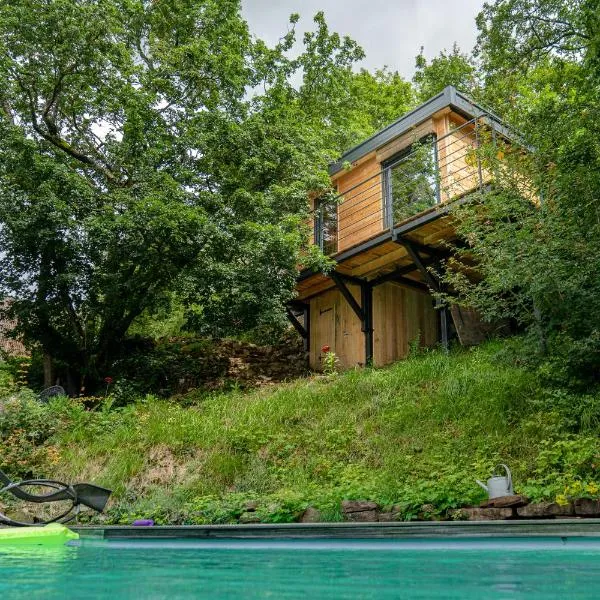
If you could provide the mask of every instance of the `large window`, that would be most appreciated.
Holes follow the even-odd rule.
[[[411,146],[386,164],[383,171],[385,191],[384,198],[384,219],[385,227],[389,227],[431,207],[439,202],[439,183],[436,146],[435,139],[429,135]]]
[[[337,201],[329,199],[317,199],[315,202],[315,211],[314,224],[315,242],[322,250],[324,254],[329,255],[337,252],[338,246],[338,224]]]

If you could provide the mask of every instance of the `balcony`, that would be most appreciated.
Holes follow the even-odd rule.
[[[337,195],[317,199],[313,213],[314,231],[314,241],[326,255],[334,255],[354,248],[385,233],[393,233],[396,228],[421,214],[432,212],[435,208],[485,189],[492,179],[492,171],[489,160],[484,160],[483,146],[492,144],[495,149],[500,144],[505,148],[505,143],[496,139],[495,130],[489,128],[479,119],[472,119],[452,128],[450,132],[440,137],[431,134],[425,135],[387,160],[378,164],[374,174],[355,183],[351,177],[341,177],[338,184]]]

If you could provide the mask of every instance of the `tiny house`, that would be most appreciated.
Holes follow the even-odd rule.
[[[297,281],[297,298],[289,307],[288,314],[294,325],[304,338],[311,368],[320,369],[325,347],[334,352],[344,368],[372,364],[379,366],[406,357],[412,344],[424,346],[448,343],[449,336],[465,327],[469,314],[441,303],[431,294],[441,288],[431,268],[449,256],[448,242],[456,238],[452,223],[451,207],[487,190],[491,183],[492,175],[477,151],[485,140],[492,138],[509,139],[508,130],[500,120],[453,87],[447,87],[440,93],[344,154],[329,170],[335,195],[312,199],[313,242],[334,260],[335,268],[327,273],[301,272]]]

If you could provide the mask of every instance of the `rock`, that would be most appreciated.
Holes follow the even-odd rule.
[[[549,518],[563,516],[571,516],[574,514],[573,510],[573,506],[569,504],[565,506],[555,503],[545,502],[540,503],[530,504],[529,505],[517,508],[517,516],[525,518]]]
[[[399,521],[401,518],[401,513],[397,512],[383,512],[379,514],[378,521],[381,522],[392,522]]]
[[[469,508],[462,508],[451,512],[451,518],[458,520],[481,521],[494,520],[503,520],[510,519],[513,515],[513,510],[510,508],[491,508],[471,507]]]
[[[253,512],[245,512],[240,515],[239,519],[239,523],[241,524],[245,524],[260,523],[260,518]]]
[[[308,506],[300,518],[299,522],[304,523],[318,523],[322,522],[322,518],[321,511],[313,507]]]
[[[366,510],[364,511],[346,513],[346,517],[347,521],[354,522],[379,522],[379,515],[378,511],[374,510]]]
[[[452,509],[448,510],[447,514],[449,519],[455,521],[464,521],[468,520],[469,515],[467,514],[466,509],[458,508],[460,509]]]
[[[342,509],[343,513],[347,515],[353,513],[363,512],[368,511],[377,511],[378,505],[374,502],[367,501],[361,500],[343,500],[342,503]]]
[[[252,500],[245,502],[245,503],[244,507],[246,512],[255,512],[258,507],[258,501]]]
[[[580,516],[593,517],[600,516],[600,500],[594,500],[586,498],[579,498],[574,501],[573,504],[575,515]]]
[[[510,495],[496,498],[486,501],[481,504],[481,507],[490,508],[501,508],[516,507],[525,506],[528,502],[527,498],[523,496],[519,495]]]

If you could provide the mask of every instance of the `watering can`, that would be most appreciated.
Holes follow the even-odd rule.
[[[476,480],[477,484],[481,486],[488,494],[490,500],[496,498],[506,496],[514,495],[511,472],[508,466],[504,464],[500,464],[495,467],[491,477],[487,482],[487,486],[479,480]],[[506,476],[500,475],[496,475],[496,469],[499,467],[503,467],[506,473]]]

